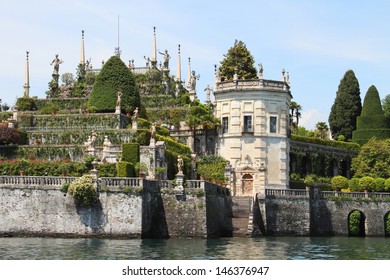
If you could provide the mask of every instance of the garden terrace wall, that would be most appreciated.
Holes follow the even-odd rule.
[[[63,184],[70,182],[76,178],[58,177],[0,176],[0,236],[18,236],[22,235],[43,236],[94,236],[156,238],[166,238],[174,236],[217,237],[229,231],[229,222],[231,218],[229,210],[229,196],[217,187],[204,182],[197,182],[191,185],[198,186],[188,188],[184,194],[175,192],[171,183],[135,178],[100,178],[98,203],[91,206],[83,206],[79,204],[69,195],[61,191]]]

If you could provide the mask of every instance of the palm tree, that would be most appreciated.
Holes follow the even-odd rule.
[[[301,113],[300,111],[302,110],[302,106],[295,102],[296,101],[291,101],[290,106],[290,124],[293,131],[294,129],[294,132],[297,128],[299,123],[299,118],[301,117]],[[295,118],[295,123],[294,120],[294,116]]]
[[[316,127],[316,131],[317,129],[320,138],[322,139],[326,139],[328,135],[329,128],[327,124],[325,123],[327,122],[317,122]]]

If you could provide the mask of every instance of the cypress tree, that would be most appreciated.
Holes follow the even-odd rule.
[[[255,79],[257,76],[257,71],[254,65],[254,59],[244,43],[236,40],[234,46],[228,50],[228,54],[224,54],[224,58],[221,62],[220,71],[220,75],[222,80],[232,80],[235,73],[235,70],[237,67],[239,79]]]
[[[366,143],[370,139],[374,137],[377,139],[385,139],[390,137],[390,130],[388,122],[385,116],[383,111],[379,94],[375,86],[372,85],[368,90],[364,99],[363,106],[361,114],[357,119],[357,127],[355,131],[353,131],[353,136],[352,141],[362,145]]]
[[[348,70],[344,75],[343,79],[340,82],[334,103],[332,106],[328,121],[333,138],[336,139],[340,136],[343,135],[346,141],[352,140],[352,133],[356,128],[356,119],[360,114],[362,109],[359,84],[357,78],[352,70]]]
[[[121,101],[121,110],[127,111],[129,112],[140,106],[140,97],[134,76],[122,60],[117,56],[112,56],[104,65],[97,77],[88,101],[88,106],[93,107],[99,112],[114,112],[116,107],[117,97],[117,93],[118,91],[122,92]]]

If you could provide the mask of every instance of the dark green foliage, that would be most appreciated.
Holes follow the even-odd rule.
[[[352,165],[351,169],[355,172],[355,177],[371,176],[375,178],[379,177],[386,178],[390,178],[390,139],[380,140],[372,139],[365,144],[361,148],[359,153],[357,157],[352,159]]]
[[[122,161],[131,163],[134,165],[138,162],[140,161],[140,144],[138,143],[125,143],[123,144],[122,145]]]
[[[380,99],[379,94],[375,86],[371,86],[368,90],[365,97],[361,114],[357,119],[357,124],[356,129],[353,133],[352,141],[361,145],[365,144],[368,140],[374,137],[377,139],[383,139],[390,138],[390,131],[389,120],[384,115]]]
[[[227,54],[224,55],[224,59],[221,61],[221,65],[219,69],[220,71],[220,75],[222,80],[232,80],[235,73],[235,69],[239,70],[238,71],[238,75],[239,79],[253,79],[257,78],[257,72],[254,66],[254,59],[244,43],[236,40],[233,47],[229,49]]]
[[[18,98],[16,104],[18,107],[19,111],[36,111],[37,109],[36,98],[24,97],[20,97],[22,98]]]
[[[388,213],[387,213],[385,221],[385,234],[387,237],[390,236],[390,214]]]
[[[97,165],[96,169],[99,171],[99,176],[102,177],[116,177],[117,175],[116,164],[114,163],[105,163]]]
[[[352,137],[352,133],[356,128],[356,119],[360,114],[362,109],[359,84],[357,78],[352,70],[348,70],[345,74],[343,78],[340,82],[334,103],[332,106],[331,111],[329,117],[329,124],[333,139],[338,139],[338,135],[343,135],[346,141],[350,141]]]
[[[118,167],[117,169],[118,177],[134,177],[136,176],[135,171],[134,165],[133,164],[129,162],[121,161],[122,162],[118,162]]]
[[[184,164],[183,168],[183,172],[186,178],[191,178],[191,160],[189,156],[186,156],[178,153],[174,151],[166,149],[165,157],[167,164],[167,176],[169,180],[173,180],[178,172],[177,161],[177,157],[180,155],[182,157]]]
[[[96,80],[92,91],[89,97],[88,104],[89,107],[95,107],[98,112],[114,112],[116,107],[117,97],[117,93],[118,91],[122,92],[121,103],[121,110],[128,112],[132,112],[135,108],[140,106],[140,98],[134,77],[132,73],[119,57],[113,55],[104,65],[101,71],[96,78]]]
[[[364,225],[362,225],[363,221],[361,212],[357,210],[355,210],[350,213],[348,221],[349,235],[352,236],[361,236],[365,234],[362,231],[362,227],[364,230]]]
[[[146,129],[137,129],[136,133],[135,133],[134,137],[137,143],[138,143],[143,146],[146,146],[150,144],[151,133],[150,130]]]
[[[70,176],[79,177],[88,172],[88,169],[84,163],[72,162],[68,160],[60,161],[49,161],[18,159],[20,160],[12,160],[0,161],[0,174],[13,175],[19,175],[21,171],[24,171],[26,176],[42,176],[46,175],[51,176],[61,176],[62,174],[66,174],[66,176]]]
[[[20,132],[16,129],[15,128],[11,128],[7,126],[0,125],[0,145],[17,144],[18,144],[21,138]]]
[[[40,109],[40,113],[43,114],[48,114],[57,113],[60,109],[60,108],[57,104],[50,102],[48,102],[45,106]]]

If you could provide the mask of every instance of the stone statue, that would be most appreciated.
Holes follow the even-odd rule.
[[[137,122],[138,116],[138,108],[137,106],[133,113],[133,122]]]
[[[177,161],[178,170],[178,174],[182,174],[183,172],[183,167],[184,163],[182,158],[180,157],[182,156],[178,156]]]
[[[122,92],[118,91],[117,94],[116,110],[115,112],[118,113],[120,113],[121,107],[121,100]]]
[[[189,84],[189,88],[191,91],[195,91],[196,89],[196,79],[197,81],[200,77],[198,74],[196,77],[195,72],[196,71],[192,71],[192,74],[190,78]]]
[[[63,63],[64,62],[57,57],[60,55],[56,54],[54,59],[53,60],[50,64],[50,65],[54,65],[54,67],[53,74],[58,75],[59,73],[59,65]]]
[[[155,139],[156,133],[156,123],[152,123],[151,130],[151,138],[154,139]]]
[[[97,137],[97,133],[94,131],[92,131],[91,135],[90,144],[89,144],[91,148],[95,148],[96,144]]]
[[[263,66],[261,62],[259,65],[259,78],[261,79],[263,76]]]
[[[168,53],[168,49],[167,51],[166,49],[164,53],[158,52],[163,55],[164,55],[164,69],[169,69],[169,61],[171,57],[170,56]]]

